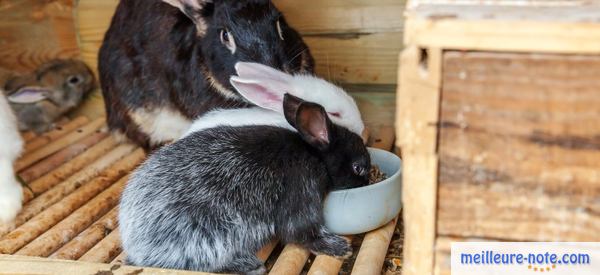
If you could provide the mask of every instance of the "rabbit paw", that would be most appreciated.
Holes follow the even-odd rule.
[[[0,184],[4,186],[2,192],[0,192],[0,223],[10,223],[15,217],[22,208],[22,188],[20,184],[12,177],[9,184]]]
[[[262,265],[256,269],[249,271],[244,274],[248,275],[261,275],[266,274],[267,269],[263,266],[265,265]]]
[[[311,252],[318,255],[322,254],[331,256],[342,259],[348,259],[352,254],[352,248],[349,242],[345,239],[339,236],[331,234],[317,240],[311,244]]]

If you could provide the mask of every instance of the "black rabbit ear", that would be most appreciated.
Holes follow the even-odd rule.
[[[177,8],[189,18],[192,20],[197,27],[199,35],[203,35],[206,31],[207,27],[201,16],[202,10],[205,4],[212,3],[214,0],[162,0],[162,2],[166,3],[172,6]]]
[[[326,112],[322,106],[315,103],[307,102],[299,98],[285,93],[283,105],[284,114],[288,122],[295,128],[296,128],[304,140],[312,146],[323,151],[328,149],[330,144],[331,122],[330,122]]]
[[[296,122],[297,112],[301,104],[305,102],[305,101],[299,98],[288,93],[284,93],[283,104],[283,110],[284,116],[290,125],[291,125],[295,128],[297,128],[296,126]]]

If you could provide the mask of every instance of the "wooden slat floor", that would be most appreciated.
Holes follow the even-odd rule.
[[[61,120],[57,129],[39,136],[29,133],[23,135],[27,145],[23,156],[16,162],[15,167],[24,186],[24,206],[13,224],[0,226],[0,273],[38,273],[53,274],[59,271],[64,274],[74,270],[87,273],[98,271],[141,272],[158,272],[154,269],[122,266],[124,257],[120,243],[117,216],[117,206],[120,195],[131,171],[144,160],[145,154],[143,150],[130,144],[119,144],[107,131],[104,118],[92,120],[85,117],[78,117],[71,120]],[[260,258],[268,262],[271,274],[340,274],[343,262],[335,258],[324,256],[311,256],[308,251],[294,245],[281,246],[274,242],[259,252]],[[353,274],[381,274],[384,262],[397,223],[395,219],[387,226],[364,235],[351,268]],[[389,150],[393,148],[394,130],[388,126],[379,126],[370,130],[370,146]],[[186,273],[177,271],[168,271],[172,273]]]

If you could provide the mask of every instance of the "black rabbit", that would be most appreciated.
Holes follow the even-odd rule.
[[[229,83],[230,76],[235,75],[234,65],[239,61],[248,61],[260,63],[291,73],[313,71],[313,58],[299,34],[287,24],[283,16],[269,0],[121,0],[105,37],[99,56],[100,79],[104,95],[109,126],[114,132],[123,134],[142,147],[150,149],[180,137],[191,124],[191,120],[214,108],[236,108],[249,106]]]
[[[220,126],[196,132],[158,150],[132,175],[121,200],[119,219],[121,235],[129,263],[137,265],[216,272],[227,272],[261,274],[265,271],[263,264],[254,254],[276,235],[285,243],[297,243],[318,254],[346,257],[351,253],[351,248],[345,239],[329,232],[323,225],[322,201],[330,190],[363,186],[367,184],[370,158],[360,136],[331,122],[322,106],[286,94],[283,102],[285,118],[297,131],[274,126]]]

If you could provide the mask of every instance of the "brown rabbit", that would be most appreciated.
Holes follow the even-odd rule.
[[[9,103],[17,117],[19,130],[32,130],[38,133],[48,131],[54,127],[54,121],[64,114],[80,104],[85,96],[96,87],[93,74],[89,67],[81,61],[73,59],[55,59],[43,64],[36,70],[30,74],[10,78],[4,88]]]

